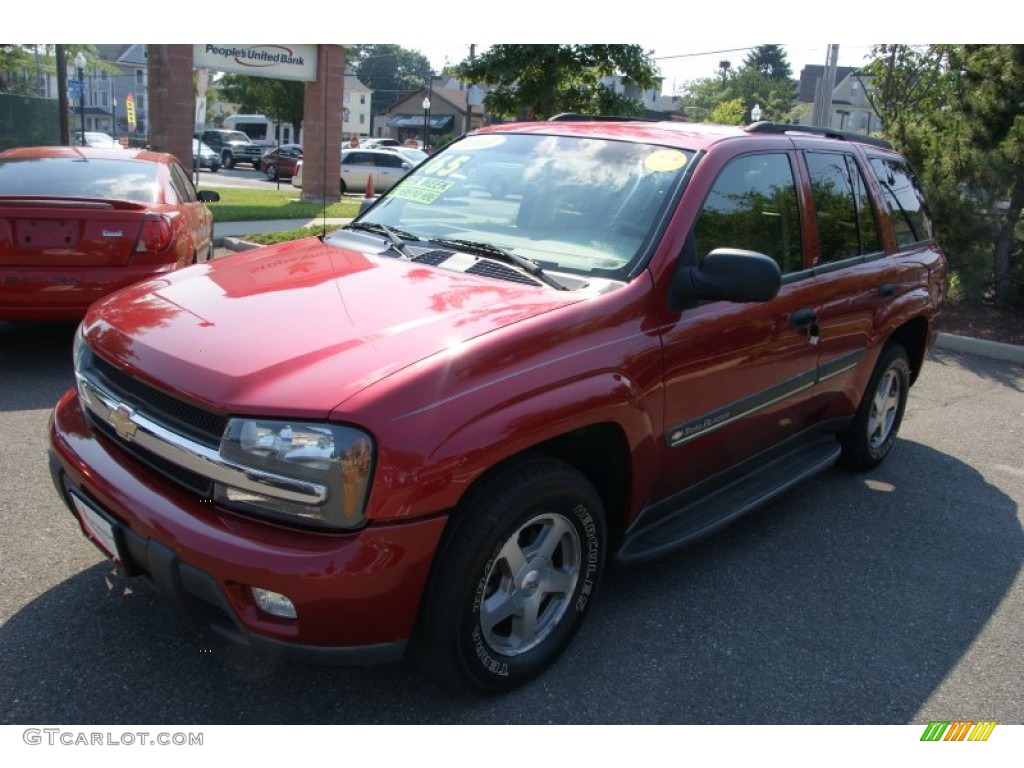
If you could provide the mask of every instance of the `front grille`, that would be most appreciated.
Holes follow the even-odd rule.
[[[227,424],[227,417],[190,404],[153,387],[128,374],[95,355],[90,354],[82,372],[87,378],[100,381],[102,388],[117,399],[167,427],[211,447],[218,446]]]
[[[114,429],[110,424],[95,417],[91,412],[86,412],[90,422],[96,429],[134,457],[154,470],[197,494],[200,498],[207,499],[212,498],[213,488],[213,481],[206,477],[178,465],[152,453],[146,449],[136,444],[127,443],[119,437]]]
[[[86,351],[81,361],[80,372],[84,377],[119,402],[128,406],[170,430],[212,448],[218,448],[229,418],[188,403],[141,381],[99,357],[90,351]],[[112,425],[87,410],[88,418],[95,429],[137,460],[181,486],[195,493],[201,498],[208,499],[212,497],[213,483],[209,478],[161,457],[141,446],[120,437]]]

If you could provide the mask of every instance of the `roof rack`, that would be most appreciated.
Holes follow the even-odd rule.
[[[760,121],[745,126],[744,130],[753,133],[768,133],[777,134],[800,133],[869,144],[893,150],[892,144],[886,140],[849,131],[840,130],[819,126],[811,126],[777,123],[766,121]]]
[[[548,118],[548,121],[576,121],[580,122],[597,121],[627,121],[658,122],[650,118],[626,116],[602,115],[588,115],[577,113],[561,113]]]

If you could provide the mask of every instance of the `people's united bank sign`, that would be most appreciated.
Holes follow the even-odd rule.
[[[195,44],[194,49],[194,67],[278,79],[305,81],[315,81],[317,77],[316,56],[318,46],[310,44],[284,45],[231,45]]]

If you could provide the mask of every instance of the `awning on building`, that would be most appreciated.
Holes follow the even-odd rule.
[[[388,119],[387,126],[394,128],[418,128],[422,130],[424,126],[424,115],[422,114],[401,114],[395,115]],[[454,124],[454,116],[443,114],[430,114],[429,127],[431,131],[441,131],[452,128]]]

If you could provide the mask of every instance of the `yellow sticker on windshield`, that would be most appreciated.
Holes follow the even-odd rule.
[[[506,137],[499,135],[478,135],[476,136],[469,136],[458,142],[451,145],[450,151],[474,151],[493,148],[506,142]]]
[[[427,205],[431,204],[453,186],[454,182],[417,177],[413,177],[407,179],[392,192],[392,197],[410,200]]]
[[[646,169],[653,172],[667,172],[679,170],[686,164],[687,158],[685,154],[677,150],[659,150],[652,153],[645,158],[644,164]]]

